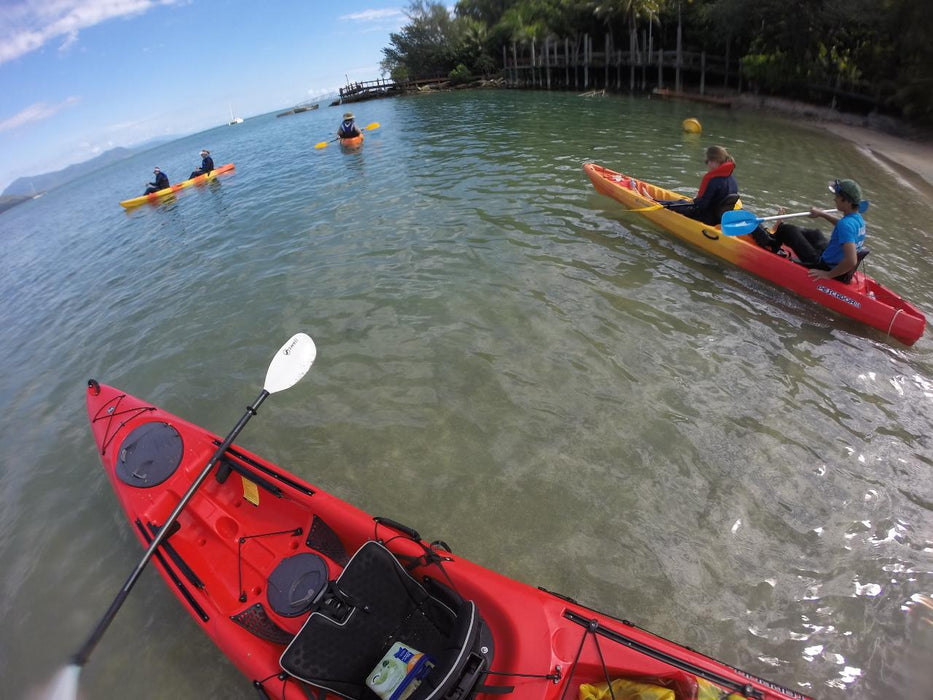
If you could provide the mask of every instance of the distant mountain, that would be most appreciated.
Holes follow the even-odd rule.
[[[69,166],[59,171],[33,176],[21,177],[14,181],[3,191],[2,195],[33,195],[37,193],[46,191],[113,163],[130,157],[135,152],[123,147],[118,147],[107,151],[90,160]]]

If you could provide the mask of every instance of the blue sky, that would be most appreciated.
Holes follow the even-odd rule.
[[[230,107],[243,118],[284,108],[335,91],[347,82],[380,78],[379,64],[391,32],[398,31],[408,20],[404,13],[409,1],[347,0],[332,2],[305,0],[0,0],[0,192],[18,177],[54,171],[88,159],[117,146],[131,146],[160,136],[189,134],[230,121]]]

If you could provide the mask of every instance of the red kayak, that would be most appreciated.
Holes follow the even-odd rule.
[[[799,699],[806,697],[652,634],[630,622],[597,612],[564,596],[512,580],[455,555],[443,541],[425,541],[413,528],[364,512],[235,444],[194,492],[155,552],[154,563],[184,608],[265,698],[324,699],[324,691],[355,700],[565,700],[622,700],[638,689],[652,693],[639,696],[658,700]],[[223,442],[218,436],[117,389],[89,381],[86,402],[92,430],[106,472],[136,536],[146,548]]]

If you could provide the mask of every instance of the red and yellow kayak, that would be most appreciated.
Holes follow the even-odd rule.
[[[637,685],[654,686],[655,694],[638,697],[717,700],[800,700],[806,697],[651,633],[626,620],[595,611],[567,597],[508,578],[452,553],[443,541],[428,542],[413,529],[392,520],[371,515],[234,444],[189,499],[152,560],[183,608],[250,681],[261,697],[301,700],[330,693],[355,700],[377,699],[366,685],[398,642],[431,658],[433,666],[409,700],[607,700],[624,697]],[[223,441],[218,436],[127,393],[91,380],[85,394],[91,429],[106,472],[136,537],[146,548]]]
[[[155,204],[183,189],[196,185],[201,185],[221,174],[232,171],[236,168],[233,163],[228,163],[217,168],[207,173],[181,182],[153,193],[126,200],[120,202],[120,205],[127,209],[135,208],[144,204],[149,203]]]
[[[597,191],[616,200],[685,241],[711,254],[835,311],[879,330],[907,345],[915,343],[923,334],[926,322],[924,314],[914,306],[858,269],[849,283],[833,280],[811,279],[806,268],[756,245],[750,235],[734,236],[723,235],[718,226],[710,226],[658,205],[654,200],[687,200],[685,196],[622,174],[593,163],[586,163],[584,169]]]

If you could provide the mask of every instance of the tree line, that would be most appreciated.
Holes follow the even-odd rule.
[[[585,36],[609,35],[614,46],[644,51],[650,35],[655,45],[720,55],[738,63],[744,86],[757,92],[824,104],[842,98],[847,107],[896,115],[925,126],[933,126],[933,42],[926,36],[928,0],[459,0],[451,13],[443,3],[415,0],[406,11],[408,21],[399,32],[390,34],[390,44],[383,49],[382,69],[398,82],[413,78],[444,75],[457,82],[499,74],[503,47],[539,45],[548,37],[578,45]]]

